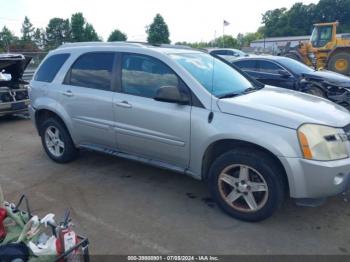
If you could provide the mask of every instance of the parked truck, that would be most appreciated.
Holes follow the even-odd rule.
[[[304,63],[317,69],[325,69],[346,75],[350,75],[350,34],[337,35],[337,30],[338,22],[332,22],[330,23],[319,23],[314,25],[314,29],[309,42],[301,42],[297,47],[291,47],[288,44],[282,51],[281,55],[295,59]]]

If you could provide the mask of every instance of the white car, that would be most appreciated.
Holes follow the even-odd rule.
[[[231,62],[237,59],[238,58],[250,56],[248,54],[242,51],[237,49],[220,48],[216,48],[214,49],[208,49],[208,52],[212,55],[217,55],[221,57],[229,62]]]

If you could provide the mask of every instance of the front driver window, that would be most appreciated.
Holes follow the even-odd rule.
[[[286,71],[283,68],[274,63],[267,61],[259,61],[259,71],[265,73],[274,74],[278,74],[280,70]]]
[[[160,61],[147,56],[139,55],[123,55],[122,68],[122,88],[123,92],[128,94],[150,98],[154,98],[158,89],[164,86],[178,86],[179,82],[177,76],[170,68]]]

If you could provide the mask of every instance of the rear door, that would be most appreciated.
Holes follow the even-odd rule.
[[[67,74],[61,88],[61,102],[72,120],[73,128],[74,132],[79,144],[85,144],[106,147],[115,147],[115,137],[112,128],[114,120],[113,109],[112,105],[113,93],[111,88],[113,75],[115,71],[115,52],[92,52],[81,55],[73,64]]]
[[[176,86],[181,92],[185,93],[189,91],[178,76],[165,64],[161,61],[152,57],[138,54],[123,53],[119,71],[121,75],[119,86],[120,90],[116,92],[113,99],[116,124],[116,132],[118,148],[124,152],[160,162],[164,162],[180,168],[187,168],[189,161],[190,137],[190,128],[191,106],[157,101],[153,99],[158,89],[164,86]]]

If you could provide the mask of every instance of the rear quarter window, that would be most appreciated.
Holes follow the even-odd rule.
[[[65,53],[63,54],[59,54],[53,55],[47,58],[40,67],[37,72],[34,79],[35,81],[48,82],[52,82],[54,79],[56,75],[70,55],[71,54]]]

